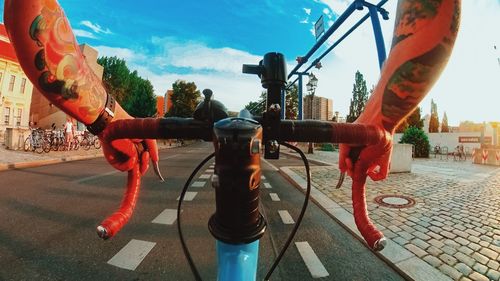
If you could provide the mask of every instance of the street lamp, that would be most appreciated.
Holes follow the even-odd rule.
[[[318,80],[312,72],[309,75],[309,80],[307,84],[306,85],[307,91],[309,92],[310,100],[310,119],[314,119],[313,110],[313,103],[315,91],[317,86]],[[309,142],[308,150],[308,154],[313,154],[313,143],[311,142]]]

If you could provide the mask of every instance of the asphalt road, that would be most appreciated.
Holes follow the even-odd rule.
[[[0,280],[194,280],[180,246],[175,225],[152,223],[165,209],[176,209],[179,193],[191,171],[202,159],[213,151],[212,145],[205,143],[198,143],[185,147],[162,151],[160,167],[167,180],[163,183],[158,181],[151,170],[143,178],[142,189],[135,213],[128,225],[115,237],[106,241],[100,240],[95,233],[96,225],[119,206],[126,181],[126,175],[115,171],[101,158],[26,169],[0,172]],[[315,205],[311,203],[294,241],[307,242],[328,273],[326,277],[314,278],[293,242],[271,279],[276,280],[404,280],[402,277]],[[261,185],[261,211],[268,221],[268,230],[260,242],[260,253],[258,279],[263,278],[286,239],[293,225],[283,223],[278,211],[287,211],[295,221],[298,217],[304,196],[264,161],[262,184],[267,183],[268,189]],[[199,179],[201,175],[210,173],[206,165],[195,179],[203,187],[193,187],[189,190],[197,193],[193,200],[184,203],[182,218],[184,232],[194,260],[204,280],[216,280],[216,274],[214,241],[208,231],[206,223],[214,211],[214,193],[207,179]],[[142,259],[135,269],[124,269],[120,262],[123,258],[123,249],[134,246],[136,252],[126,252],[130,256]],[[296,159],[284,158],[270,163],[276,166],[301,165]],[[281,201],[273,201],[269,193],[275,193]],[[149,250],[140,248],[145,244]]]

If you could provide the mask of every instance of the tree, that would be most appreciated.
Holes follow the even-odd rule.
[[[297,119],[298,113],[298,86],[295,84],[288,88],[287,87],[285,103],[286,101],[285,112],[285,119],[293,120]]]
[[[267,95],[265,91],[263,91],[257,101],[252,101],[248,103],[245,107],[252,115],[257,116],[262,116],[262,115],[266,108],[266,95]]]
[[[439,119],[437,111],[437,107],[436,102],[435,104],[433,100],[431,100],[431,115],[429,125],[429,132],[432,133],[439,132]]]
[[[447,132],[446,133],[450,132],[450,128],[449,128],[447,116],[445,111],[444,113],[441,125],[441,132],[443,133]]]
[[[415,127],[421,129],[422,129],[424,124],[424,120],[421,117],[421,111],[420,107],[416,107],[414,111],[401,122],[396,129],[396,133],[402,133],[409,127]]]
[[[194,82],[188,82],[181,80],[177,80],[172,86],[173,92],[171,98],[172,104],[172,108],[166,113],[165,117],[192,117],[195,109],[201,98],[200,92]]]
[[[156,113],[156,98],[154,92],[153,86],[149,80],[145,80],[138,76],[135,70],[130,77],[130,85],[129,89],[132,94],[129,100],[126,105],[126,111],[131,115],[138,118],[153,117]]]
[[[347,122],[354,122],[359,116],[363,111],[368,98],[367,86],[362,74],[358,70],[355,75],[355,83],[353,86],[353,97],[351,100],[350,106],[349,113],[346,119]]]
[[[415,157],[429,157],[430,146],[429,142],[428,137],[423,130],[415,127],[410,127],[406,129],[399,143],[406,143],[414,145]]]
[[[115,57],[102,57],[97,60],[98,64],[103,65],[103,83],[107,93],[112,95],[118,102],[123,105],[126,101],[128,97],[127,90],[129,86],[129,81],[130,71],[126,65],[125,61],[114,56]]]
[[[137,71],[130,72],[125,61],[116,57],[100,57],[97,62],[103,66],[103,83],[107,93],[113,95],[126,112],[135,117],[152,117],[156,112],[156,100],[153,87],[149,81],[139,77]]]

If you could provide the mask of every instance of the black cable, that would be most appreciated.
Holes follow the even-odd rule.
[[[307,186],[304,203],[296,223],[290,234],[281,251],[276,259],[273,264],[271,268],[266,275],[265,280],[268,281],[270,277],[282,258],[284,254],[288,248],[294,237],[300,225],[308,205],[308,200],[309,202],[311,188],[309,163],[304,153],[298,148],[294,146],[284,142],[280,142],[280,144],[293,150],[297,152],[301,157],[304,163],[305,169],[306,167]]]
[[[184,199],[185,194],[191,182],[194,177],[198,172],[210,159],[214,157],[215,153],[212,153],[207,157],[195,168],[190,176],[186,182],[181,192],[177,209],[177,227],[179,235],[179,239],[180,239],[184,254],[190,266],[192,272],[194,276],[197,281],[201,281],[202,280],[192,259],[188,248],[185,242],[182,231],[181,226],[181,209],[182,203]]]

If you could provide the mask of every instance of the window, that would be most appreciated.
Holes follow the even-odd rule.
[[[20,92],[22,94],[26,93],[25,92],[26,82],[27,82],[26,78],[22,78]]]
[[[13,75],[12,74],[10,80],[9,85],[8,91],[9,89],[9,91],[13,91],[15,83],[16,77]]]
[[[4,124],[9,125],[10,115],[10,107],[5,107],[4,110]]]
[[[16,125],[17,126],[21,126],[22,117],[22,113],[23,109],[22,108],[18,108],[17,110]]]

